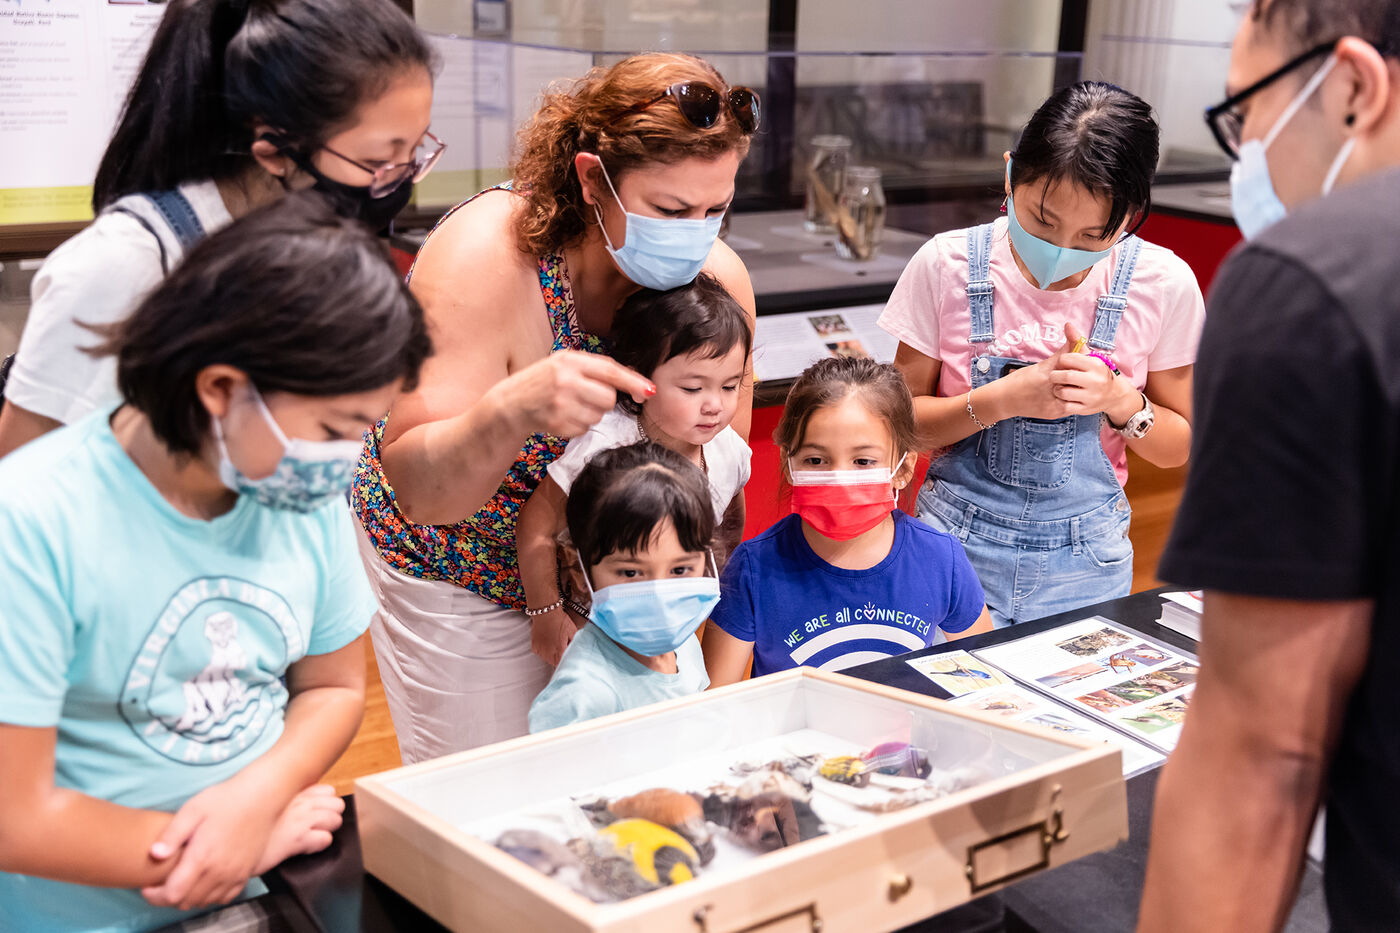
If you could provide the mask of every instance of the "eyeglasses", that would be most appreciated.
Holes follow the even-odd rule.
[[[1316,46],[1301,54],[1246,88],[1205,111],[1205,119],[1217,142],[1231,159],[1238,159],[1243,125],[1243,115],[1236,109],[1244,100],[1310,61],[1333,51],[1339,39]]]
[[[673,98],[682,115],[694,128],[707,129],[713,127],[719,118],[721,104],[726,102],[740,129],[746,135],[754,133],[760,124],[760,100],[758,95],[748,87],[732,87],[723,95],[709,84],[698,82],[681,82],[672,85],[650,100],[627,109],[612,119],[610,123],[629,115],[643,111],[668,97]]]
[[[423,139],[416,148],[412,159],[405,162],[381,165],[373,167],[350,158],[326,146],[321,147],[327,152],[371,174],[372,178],[368,187],[371,199],[383,197],[398,189],[405,180],[410,178],[413,183],[421,181],[432,169],[446,148],[446,144],[429,131],[425,131]]]

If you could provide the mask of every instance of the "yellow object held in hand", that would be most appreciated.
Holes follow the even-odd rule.
[[[1074,353],[1082,353],[1087,347],[1088,342],[1086,337],[1081,336],[1072,347],[1071,352]]]
[[[657,884],[670,885],[692,880],[699,862],[698,852],[683,837],[669,829],[647,820],[635,818],[621,820],[599,830],[599,835],[608,837],[620,853],[630,858],[639,874],[647,880]]]

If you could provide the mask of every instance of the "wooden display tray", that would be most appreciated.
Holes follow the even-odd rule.
[[[600,933],[667,931],[706,933],[890,931],[933,915],[1021,878],[1112,846],[1127,837],[1126,791],[1117,748],[947,705],[943,701],[837,674],[804,668],[382,773],[355,782],[365,868],[453,931]],[[558,795],[561,782],[582,790],[628,774],[644,774],[649,752],[717,730],[762,738],[792,730],[762,731],[766,715],[803,728],[819,712],[818,727],[837,736],[915,716],[957,723],[959,737],[983,736],[1035,762],[1002,777],[756,858],[747,872],[717,872],[618,903],[596,904],[460,828],[443,810],[467,811],[475,772],[478,786],[494,785],[513,804]],[[749,700],[754,715],[733,716]],[[415,798],[438,796],[432,809]]]

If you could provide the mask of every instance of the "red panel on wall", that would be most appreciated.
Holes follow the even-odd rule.
[[[765,530],[790,511],[788,496],[782,496],[779,454],[771,439],[783,411],[782,405],[754,408],[749,442],[753,453],[751,464],[751,478],[746,488],[746,520],[744,536],[746,540]]]
[[[1220,265],[1227,254],[1243,237],[1233,223],[1217,223],[1165,214],[1155,213],[1150,216],[1139,233],[1143,238],[1172,250],[1186,262],[1196,275],[1203,293],[1207,292]]]

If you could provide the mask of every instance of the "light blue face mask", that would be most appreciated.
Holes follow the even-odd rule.
[[[223,484],[240,495],[248,495],[267,507],[306,513],[314,510],[330,500],[344,496],[351,484],[362,450],[362,442],[351,440],[319,441],[287,438],[267,408],[256,388],[250,386],[253,398],[263,418],[283,447],[283,454],[272,474],[259,479],[248,478],[234,465],[229,457],[219,421],[214,418],[212,428],[219,456],[218,473]]]
[[[1011,195],[1006,196],[1009,230],[1012,244],[1025,267],[1041,289],[1046,289],[1052,284],[1087,269],[1112,253],[1113,245],[1101,251],[1090,251],[1058,246],[1031,234],[1023,228],[1019,221]],[[1010,160],[1007,161],[1008,190],[1010,175]]]
[[[637,285],[656,290],[669,290],[692,282],[701,271],[717,238],[723,219],[721,215],[700,220],[655,218],[628,212],[622,203],[600,159],[603,175],[626,220],[624,245],[618,250],[609,238],[598,204],[594,206],[608,251],[623,274]]]
[[[1336,63],[1336,56],[1331,56],[1302,88],[1263,138],[1245,141],[1240,144],[1237,159],[1232,168],[1230,180],[1232,213],[1243,236],[1250,239],[1285,216],[1288,210],[1279,198],[1273,186],[1266,154],[1268,148],[1291,119],[1317,89]],[[1341,169],[1350,155],[1357,138],[1353,135],[1345,142],[1331,166],[1323,183],[1321,194],[1329,194]]]
[[[593,598],[589,618],[609,638],[643,656],[656,657],[677,650],[704,622],[720,599],[718,576],[674,578],[616,584],[593,591],[586,568],[583,576]],[[713,569],[714,563],[712,554],[709,560]]]

